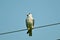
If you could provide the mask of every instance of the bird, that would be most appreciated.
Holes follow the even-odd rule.
[[[29,34],[29,36],[32,36],[32,30],[34,27],[34,19],[31,13],[28,13],[27,16],[26,21],[26,25],[28,32],[27,30],[27,34]]]

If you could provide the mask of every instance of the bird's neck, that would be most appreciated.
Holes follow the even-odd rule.
[[[32,18],[34,17],[30,16],[27,18],[34,19]]]

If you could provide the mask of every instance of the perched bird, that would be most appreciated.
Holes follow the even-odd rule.
[[[27,30],[27,35],[29,32],[29,36],[32,36],[32,28],[34,28],[34,20],[31,13],[27,14],[26,22],[26,26],[28,31]]]

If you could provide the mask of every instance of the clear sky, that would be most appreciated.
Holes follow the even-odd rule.
[[[0,33],[11,31],[19,30],[22,29],[26,29],[25,21],[27,13],[30,13],[28,12],[32,13],[35,20],[35,27],[42,26],[48,24],[60,22],[60,0],[0,0]],[[57,26],[51,26],[43,28],[33,30],[33,32],[32,37],[30,37],[25,33],[28,31],[24,31],[10,34],[4,35],[0,35],[0,40],[55,40],[60,38],[60,25],[55,25]]]

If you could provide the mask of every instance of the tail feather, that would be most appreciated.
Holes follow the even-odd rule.
[[[29,32],[29,36],[32,36],[32,28],[30,28]]]
[[[29,32],[29,36],[32,36],[32,27],[30,27],[27,32],[28,35]]]

